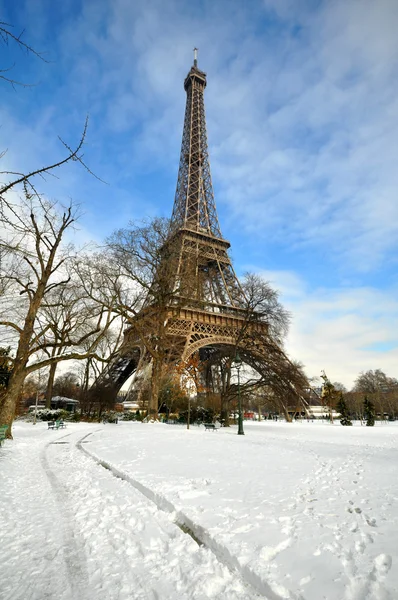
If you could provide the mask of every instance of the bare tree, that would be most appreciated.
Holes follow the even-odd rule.
[[[176,306],[180,301],[174,276],[178,257],[178,248],[168,239],[169,221],[165,219],[155,219],[151,222],[140,224],[131,223],[128,228],[118,230],[108,239],[102,252],[94,257],[81,259],[79,269],[80,277],[88,296],[101,303],[122,318],[127,328],[125,338],[121,352],[128,351],[129,344],[141,346],[144,350],[144,363],[151,363],[152,371],[149,413],[152,418],[157,418],[158,402],[161,381],[169,364],[172,360],[172,344],[167,331],[167,323],[170,307]]]
[[[5,206],[7,207],[10,201],[7,193],[21,185],[25,186],[32,193],[36,193],[35,184],[35,179],[44,177],[48,174],[53,174],[61,167],[67,163],[72,161],[80,163],[88,172],[95,176],[90,170],[84,161],[83,154],[83,148],[86,138],[88,122],[88,117],[86,117],[85,123],[78,143],[73,146],[70,145],[60,138],[59,139],[66,153],[57,160],[51,162],[47,165],[38,166],[27,173],[8,171],[0,171],[0,175],[5,177],[8,181],[0,182],[0,219]],[[44,53],[37,51],[34,47],[24,40],[24,30],[16,32],[11,24],[0,20],[0,45],[7,46],[14,46],[25,52],[25,54],[30,55],[42,61],[47,62]],[[7,65],[0,66],[0,81],[13,86],[29,87],[33,84],[23,82],[13,77],[12,72],[15,67],[15,63]],[[6,150],[3,150],[0,154],[0,159],[4,157]]]
[[[241,392],[243,398],[250,396],[251,391],[264,389],[278,411],[283,412],[287,420],[291,422],[291,414],[302,401],[303,390],[309,385],[302,366],[289,359],[283,349],[283,342],[288,330],[290,315],[279,301],[279,295],[268,282],[258,275],[247,273],[241,284],[245,295],[241,326],[237,329],[233,346],[220,347],[210,350],[208,356],[211,377],[221,398],[221,417],[227,426],[229,422],[230,404],[237,396],[236,376],[234,376],[234,359],[237,354],[248,367],[241,379]]]
[[[23,39],[24,30],[17,32],[14,28],[12,24],[0,21],[0,43],[4,46],[14,46],[25,52],[25,54],[34,56],[42,61],[47,62],[47,61],[43,53],[36,50]],[[16,79],[12,76],[12,72],[15,67],[15,63],[10,63],[12,64],[5,65],[0,68],[0,79],[6,83],[9,84],[15,89],[16,86],[29,87],[33,85]]]
[[[398,382],[396,378],[389,377],[379,369],[359,373],[352,392],[359,393],[362,397],[362,402],[365,395],[372,401],[375,406],[377,412],[383,419],[387,412],[391,418],[395,418],[398,413]]]
[[[265,322],[268,326],[268,335],[277,344],[282,345],[288,332],[291,318],[290,312],[286,310],[280,302],[278,291],[273,288],[269,282],[259,275],[247,272],[244,276],[242,283],[242,288],[245,295],[245,302],[244,306],[245,320],[239,335],[244,336],[252,323],[258,321]]]
[[[109,362],[116,353],[120,345],[123,333],[124,325],[122,319],[117,319],[107,331],[105,332],[96,349],[96,356],[88,355],[85,360],[80,361],[76,369],[78,370],[80,382],[79,387],[79,394],[80,408],[82,413],[91,417],[93,413],[97,413],[99,417],[105,408],[112,408],[115,396],[118,390],[115,390],[115,394],[106,386],[91,388],[92,384],[96,381],[101,380],[101,376],[108,367]],[[89,347],[90,340],[86,341]]]
[[[78,375],[73,371],[67,371],[56,378],[53,385],[54,392],[56,396],[75,399],[78,394],[79,389],[78,382]]]
[[[96,349],[96,354],[102,357],[100,364],[103,365],[106,359],[100,349],[112,334],[107,328],[102,327],[106,319],[103,306],[96,303],[86,297],[83,289],[77,280],[69,276],[69,280],[62,285],[52,289],[45,297],[38,315],[38,321],[42,334],[40,338],[40,348],[43,355],[52,359],[49,370],[46,393],[46,405],[49,409],[52,395],[52,388],[58,363],[64,354],[70,352],[71,348],[78,348],[82,352],[88,352],[88,358],[84,360],[95,364],[100,362],[90,355],[90,348],[92,344],[94,331],[100,330],[101,334]],[[71,257],[69,269],[71,273],[75,258]],[[109,350],[108,357],[112,354]],[[108,318],[108,324],[112,321]]]
[[[62,360],[79,359],[91,354],[95,355],[97,345],[111,323],[113,318],[110,312],[102,306],[85,304],[85,310],[80,304],[80,310],[86,315],[85,330],[69,330],[67,338],[59,339],[60,332],[51,328],[58,327],[46,318],[55,294],[70,282],[68,271],[74,255],[71,248],[63,246],[62,242],[65,232],[72,227],[77,215],[72,204],[61,213],[57,213],[57,207],[38,196],[32,196],[27,193],[25,198],[18,211],[11,210],[6,216],[1,234],[0,246],[6,250],[7,260],[2,262],[1,276],[5,282],[5,293],[0,310],[0,329],[3,339],[9,339],[9,344],[15,348],[15,355],[12,359],[12,370],[6,394],[0,403],[0,422],[9,425],[10,432],[19,396],[25,379],[28,374]],[[89,349],[81,352],[82,342],[90,340]],[[43,351],[47,351],[47,356],[42,356]],[[92,321],[87,318],[89,313]],[[62,353],[58,352],[62,347]]]

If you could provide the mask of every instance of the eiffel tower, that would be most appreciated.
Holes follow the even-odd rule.
[[[134,371],[138,371],[151,360],[145,347],[145,336],[153,336],[153,316],[157,310],[162,321],[167,342],[164,360],[175,364],[186,359],[203,348],[229,346],[236,349],[239,339],[239,351],[256,370],[261,371],[265,356],[276,350],[279,358],[282,352],[273,344],[264,344],[268,329],[267,322],[253,319],[249,324],[245,321],[247,301],[243,290],[235,273],[228,252],[231,244],[222,237],[215,204],[210,167],[204,103],[204,93],[207,81],[205,73],[198,68],[196,48],[194,62],[184,81],[184,88],[187,96],[177,185],[168,238],[164,247],[165,257],[161,265],[169,264],[168,279],[172,293],[165,310],[161,310],[150,293],[146,304],[131,325],[125,332],[124,339],[115,359],[108,369],[107,376],[117,390]],[[157,399],[152,398],[149,411],[157,415]],[[176,260],[169,261],[171,246]]]

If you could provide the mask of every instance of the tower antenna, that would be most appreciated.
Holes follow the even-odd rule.
[[[194,51],[194,66],[197,67],[197,57],[198,49],[195,47],[193,51]]]

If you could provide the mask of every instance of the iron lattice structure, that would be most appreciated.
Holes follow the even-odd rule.
[[[215,204],[209,158],[204,101],[204,92],[206,85],[206,74],[198,69],[196,59],[184,82],[184,87],[187,97],[176,193],[172,215],[170,233],[170,241],[178,245],[180,257],[175,275],[176,280],[186,303],[202,307],[213,312],[225,312],[235,309],[242,309],[245,304],[244,293],[235,274],[228,252],[230,244],[222,237]]]
[[[204,104],[204,92],[206,85],[206,74],[198,69],[196,59],[183,83],[187,96],[177,185],[168,239],[161,250],[164,254],[159,271],[165,270],[170,288],[170,299],[166,306],[156,305],[156,293],[150,293],[143,309],[126,331],[122,345],[106,376],[117,391],[133,372],[142,370],[153,358],[148,350],[148,340],[159,337],[159,324],[163,337],[163,360],[169,364],[187,360],[191,355],[205,347],[238,346],[241,356],[259,372],[265,369],[272,371],[284,355],[282,350],[269,339],[267,323],[255,317],[247,324],[245,309],[247,303],[244,292],[236,276],[228,252],[231,244],[222,237],[217,215],[211,176]],[[283,368],[289,369],[290,362],[282,359]],[[152,406],[152,412],[157,413],[157,398]],[[154,280],[153,291],[159,285]],[[292,392],[287,383],[286,393]]]
[[[172,224],[174,229],[185,228],[192,231],[206,233],[215,237],[222,238],[215,205],[209,158],[204,101],[204,92],[206,85],[206,74],[193,65],[185,80],[184,86],[187,96],[177,186],[172,216]]]

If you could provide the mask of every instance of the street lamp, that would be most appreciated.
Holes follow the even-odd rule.
[[[169,399],[170,389],[166,389],[166,400],[167,418],[167,423],[169,422],[170,410]]]
[[[34,417],[33,421],[33,425],[36,425],[37,419],[38,402],[39,398],[39,390],[41,383],[41,372],[42,371],[38,370],[38,380],[36,392],[35,404]]]
[[[39,391],[38,387],[36,391],[35,405],[34,414],[33,425],[36,425],[37,419],[38,401]]]
[[[241,402],[240,387],[240,370],[242,365],[242,361],[238,353],[237,351],[233,362],[235,367],[236,367],[238,376],[238,435],[244,435],[243,425],[242,410]]]

